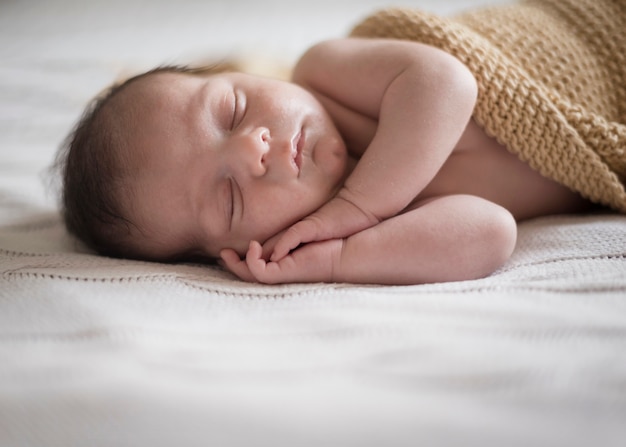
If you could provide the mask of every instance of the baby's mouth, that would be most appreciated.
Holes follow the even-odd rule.
[[[304,143],[305,139],[303,131],[302,130],[293,137],[292,142],[292,158],[294,163],[297,168],[299,174],[301,170],[302,158],[302,148],[304,147]]]

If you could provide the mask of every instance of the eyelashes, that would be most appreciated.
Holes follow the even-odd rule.
[[[229,193],[227,205],[228,204],[228,213],[229,231],[232,227],[234,212],[234,192],[233,179],[229,177],[228,195]]]
[[[236,91],[234,91],[233,94],[234,98],[232,110],[232,117],[230,126],[230,130],[234,130],[236,126],[236,122],[238,106],[238,95]],[[231,192],[232,190],[232,183],[231,185]]]
[[[247,110],[247,104],[245,98],[238,90],[233,90],[233,97],[232,116],[230,126],[230,130],[234,130],[243,120],[246,114]]]

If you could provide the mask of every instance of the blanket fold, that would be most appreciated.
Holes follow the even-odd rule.
[[[454,55],[467,65],[478,81],[479,93],[474,118],[486,131],[541,174],[566,186],[592,201],[626,214],[626,0],[526,0],[512,5],[485,8],[447,18],[409,8],[392,8],[379,11],[366,18],[352,30],[351,35],[357,37],[378,37],[414,40],[438,47]]]

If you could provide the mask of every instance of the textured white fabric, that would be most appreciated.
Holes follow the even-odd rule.
[[[476,281],[406,287],[357,286],[334,284],[267,286],[244,284],[219,269],[194,265],[168,265],[101,258],[83,250],[63,230],[52,198],[40,176],[87,99],[124,69],[139,70],[166,61],[186,61],[220,52],[258,49],[290,60],[312,41],[344,34],[359,17],[386,3],[373,1],[317,2],[306,5],[280,0],[261,2],[95,2],[39,1],[0,4],[0,383],[0,446],[321,446],[538,446],[619,446],[626,435],[626,217],[608,214],[545,218],[522,224],[514,257],[495,275]],[[468,0],[448,3],[429,1],[414,4],[444,14],[473,4]]]

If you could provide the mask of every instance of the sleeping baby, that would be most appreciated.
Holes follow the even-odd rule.
[[[161,261],[215,260],[243,280],[267,283],[304,282],[333,282],[406,284],[473,279],[489,275],[506,261],[516,245],[516,221],[556,213],[584,212],[595,206],[591,201],[619,208],[540,170],[518,148],[493,132],[477,112],[485,89],[470,62],[449,49],[411,39],[358,36],[358,27],[353,37],[322,42],[307,50],[294,67],[290,82],[233,71],[166,66],[139,75],[111,88],[88,108],[58,156],[63,172],[63,212],[68,229],[93,249],[105,255]]]

